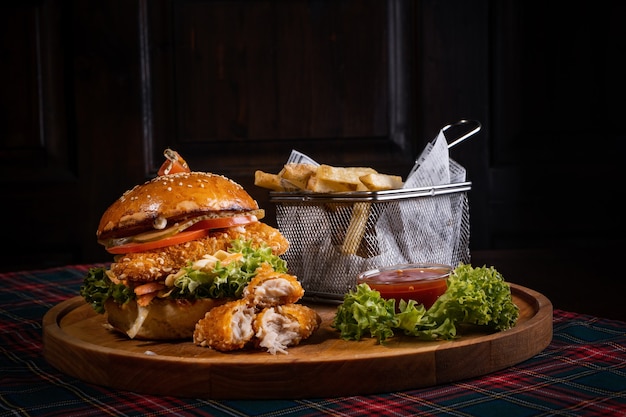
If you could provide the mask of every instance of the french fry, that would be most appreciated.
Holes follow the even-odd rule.
[[[343,254],[356,254],[358,250],[365,233],[370,212],[371,204],[364,202],[354,203],[351,214],[350,223],[345,234],[341,250]],[[357,188],[358,191],[368,191],[365,185],[361,184]]]
[[[303,190],[306,189],[308,180],[316,171],[317,167],[313,165],[309,164],[301,163],[290,163],[286,164],[279,174],[285,179],[299,188]]]
[[[278,174],[271,174],[260,171],[255,172],[255,185],[277,191],[291,191],[306,190],[325,193],[358,191],[378,191],[401,188],[403,185],[402,178],[398,176],[378,173],[375,169],[368,167],[337,167],[329,165],[316,166],[304,163],[287,163]]]
[[[330,193],[360,191],[379,191],[402,188],[403,182],[400,176],[378,173],[375,169],[367,167],[337,167],[329,165],[316,166],[304,163],[290,163],[285,165],[278,174],[270,174],[260,171],[255,172],[255,185],[277,191],[310,191],[318,193]],[[367,225],[371,210],[371,202],[358,202],[353,205],[349,224],[344,234],[340,249],[343,254],[356,254],[366,233]],[[328,202],[327,209],[332,210],[334,205]]]
[[[255,182],[254,182],[257,186],[275,191],[292,191],[297,190],[297,187],[286,180],[277,174],[272,174],[257,170],[255,173]]]
[[[377,173],[377,171],[372,168],[366,167],[336,167],[328,165],[320,165],[317,169],[315,175],[320,179],[327,181],[339,183],[351,184],[355,186],[361,184],[360,177],[372,173]]]
[[[398,189],[402,188],[403,184],[402,178],[400,176],[376,173],[371,173],[359,177],[360,181],[366,186],[369,191],[380,191],[387,190]]]
[[[349,191],[353,191],[357,188],[354,185],[346,183],[327,181],[318,177],[317,175],[312,175],[309,179],[307,183],[306,189],[314,192],[323,193],[345,192]]]

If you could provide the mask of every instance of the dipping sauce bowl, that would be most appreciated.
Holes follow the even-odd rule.
[[[379,292],[384,299],[396,299],[396,309],[401,298],[407,301],[414,300],[419,304],[423,304],[426,309],[430,308],[437,299],[441,295],[447,290],[447,279],[453,268],[448,265],[433,263],[417,263],[413,264],[403,264],[365,271],[357,277],[357,284],[366,283],[370,288]]]

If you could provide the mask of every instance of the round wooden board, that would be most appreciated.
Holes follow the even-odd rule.
[[[288,354],[272,355],[264,351],[248,350],[224,353],[194,345],[191,341],[170,343],[130,340],[105,328],[105,316],[97,314],[78,296],[61,303],[47,312],[43,319],[44,358],[58,370],[87,382],[109,387],[149,394],[218,399],[262,399],[331,397],[388,392],[431,386],[486,374],[517,364],[542,351],[552,340],[552,304],[545,296],[527,288],[511,284],[513,299],[520,309],[520,317],[515,327],[507,331],[490,334],[479,333],[465,334],[453,341],[422,342],[406,336],[395,337],[382,346],[374,340],[344,341],[331,326],[337,305],[313,305],[323,319],[319,329],[299,346],[289,348]]]

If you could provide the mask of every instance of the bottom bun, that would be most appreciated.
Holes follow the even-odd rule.
[[[226,303],[227,299],[174,300],[170,299],[154,299],[147,307],[140,307],[134,300],[122,305],[118,304],[109,298],[105,303],[108,323],[116,330],[123,333],[132,339],[157,340],[192,339],[196,323],[205,316],[206,312],[217,306]]]

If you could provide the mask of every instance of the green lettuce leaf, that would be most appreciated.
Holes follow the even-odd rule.
[[[104,304],[107,299],[111,297],[119,304],[123,304],[131,300],[136,298],[135,293],[128,287],[122,284],[115,284],[110,280],[106,274],[106,269],[102,267],[90,268],[79,291],[88,304],[90,304],[97,313],[102,314],[105,312]]]
[[[492,267],[486,267],[474,268],[469,265],[459,265],[449,277],[447,291],[441,296],[436,301],[428,311],[429,317],[437,323],[442,323],[446,318],[458,323],[469,324],[483,326],[496,331],[505,330],[514,326],[519,316],[519,308],[512,302],[510,288],[500,273]]]
[[[355,291],[351,291],[345,296],[343,304],[339,306],[333,324],[341,333],[342,337],[347,340],[359,340],[367,334],[380,340],[384,340],[393,336],[393,328],[397,327],[399,322],[395,315],[395,300],[386,300],[381,297],[379,292],[371,290],[368,285],[363,284],[356,287]]]

